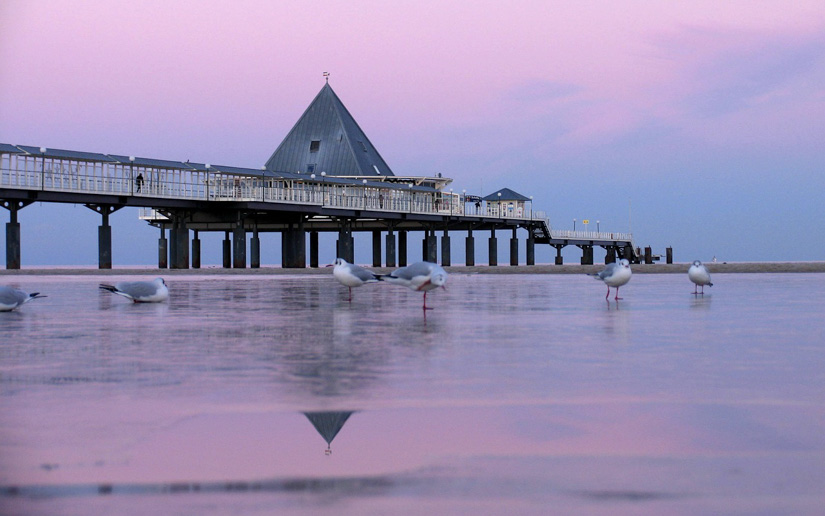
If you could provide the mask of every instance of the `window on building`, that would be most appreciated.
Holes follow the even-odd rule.
[[[308,164],[307,167],[307,173],[314,173],[316,168],[316,164]]]
[[[315,153],[319,151],[320,147],[320,140],[312,140],[310,144],[310,151],[311,153]]]

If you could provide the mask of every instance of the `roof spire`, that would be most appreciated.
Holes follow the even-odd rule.
[[[330,73],[325,71],[324,73],[323,71],[323,75],[325,79],[327,84],[328,84],[329,80]]]

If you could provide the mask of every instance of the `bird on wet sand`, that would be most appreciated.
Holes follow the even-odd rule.
[[[15,288],[7,286],[0,286],[0,312],[11,311],[32,300],[37,298],[48,297],[37,292],[31,293],[30,294]]]
[[[612,287],[616,288],[615,297],[616,300],[622,299],[618,295],[620,287],[626,284],[630,281],[632,274],[630,263],[627,259],[622,259],[618,262],[610,263],[601,271],[590,275],[595,278],[604,282],[607,286],[607,292],[605,299],[609,299],[610,289]]]
[[[381,277],[366,269],[354,264],[351,264],[342,258],[337,258],[334,263],[333,276],[337,281],[348,288],[349,292],[349,296],[348,301],[352,302],[352,288],[361,286],[367,283],[372,283],[380,281]]]
[[[99,288],[124,297],[136,303],[155,303],[164,301],[168,298],[169,292],[167,286],[162,278],[157,278],[151,281],[143,281],[121,282],[114,285],[103,284],[99,284]]]
[[[445,284],[447,280],[447,273],[440,265],[430,262],[423,261],[414,263],[408,266],[397,269],[389,274],[381,276],[381,279],[389,283],[408,287],[412,290],[417,291],[424,292],[423,307],[424,310],[432,309],[426,305],[427,292],[440,287],[445,289]]]
[[[704,285],[713,286],[709,272],[705,266],[698,260],[694,260],[688,270],[688,276],[691,282],[693,282],[695,286],[693,295],[704,294]],[[698,291],[698,287],[702,287],[701,293]]]

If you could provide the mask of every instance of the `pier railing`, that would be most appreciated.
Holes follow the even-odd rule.
[[[568,240],[579,240],[586,241],[590,240],[595,241],[632,241],[632,233],[606,232],[577,231],[563,230],[551,230],[551,235],[553,239]]]
[[[141,164],[132,158],[124,159],[106,155],[94,160],[23,153],[4,153],[0,155],[0,188],[75,193],[221,202],[232,201],[314,205],[335,209],[483,217],[546,221],[546,213],[521,206],[512,208],[466,203],[460,194],[426,188],[376,182],[348,182],[339,178],[281,177],[241,175],[223,172],[206,164],[184,168]]]

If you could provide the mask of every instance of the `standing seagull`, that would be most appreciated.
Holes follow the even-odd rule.
[[[443,288],[447,280],[447,272],[440,266],[434,263],[428,262],[417,262],[405,267],[398,269],[387,275],[382,276],[381,279],[390,283],[405,286],[415,291],[424,291],[424,299],[423,310],[431,309],[426,306],[426,296],[428,291],[441,287]]]
[[[41,295],[37,292],[29,294],[18,289],[6,286],[0,286],[0,312],[10,311],[34,299],[48,296]]]
[[[707,285],[712,287],[713,286],[710,275],[707,269],[699,260],[695,260],[689,268],[688,273],[689,278],[695,285],[694,294],[700,294],[697,290],[700,285],[702,288],[701,294],[704,294],[704,286]]]
[[[136,303],[148,303],[165,301],[168,297],[169,292],[164,280],[161,278],[157,278],[152,281],[121,282],[114,285],[100,284],[100,288],[115,294],[120,295],[129,299]]]
[[[628,283],[631,278],[632,274],[630,263],[627,259],[622,259],[617,263],[610,263],[601,271],[591,275],[596,278],[603,281],[607,286],[607,293],[605,298],[608,299],[611,286],[616,288],[615,300],[623,299],[618,297],[619,287]]]
[[[359,266],[349,263],[342,258],[336,258],[333,273],[336,280],[349,289],[349,297],[348,301],[352,301],[352,288],[361,286],[366,283],[370,283],[380,281],[380,277],[372,272],[365,269]]]

